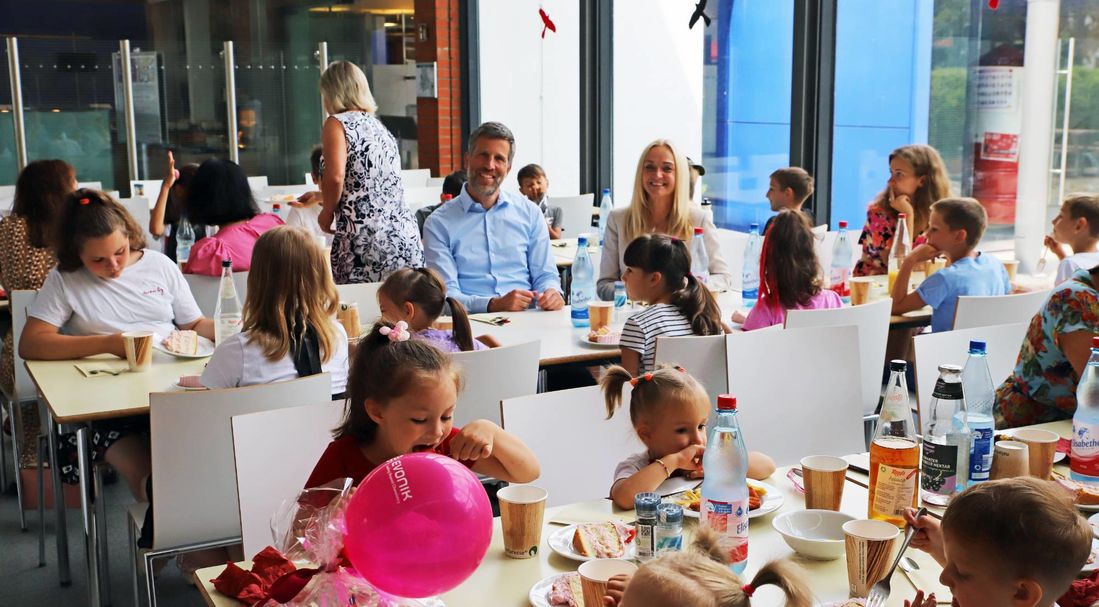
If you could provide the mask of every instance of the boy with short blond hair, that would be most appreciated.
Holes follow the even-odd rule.
[[[914,249],[902,262],[891,293],[893,301],[892,314],[897,315],[930,305],[933,309],[931,327],[936,332],[952,329],[958,296],[983,296],[1004,295],[1010,292],[1010,281],[1002,262],[990,255],[983,254],[976,249],[987,225],[987,213],[975,198],[947,198],[932,204],[927,233],[927,241]],[[925,279],[915,291],[907,292],[910,276],[915,266],[931,260],[940,255],[946,256],[948,266]]]
[[[802,208],[806,201],[814,193],[814,179],[804,169],[797,167],[785,167],[775,170],[770,176],[769,188],[766,195],[772,211],[776,213],[782,209],[787,208],[802,212],[810,219],[810,225],[814,225],[815,218]],[[762,234],[766,234],[774,218],[774,215],[766,221]]]
[[[1088,194],[1071,194],[1063,202],[1059,213],[1052,221],[1053,228],[1052,234],[1045,237],[1044,243],[1060,261],[1054,284],[1060,284],[1067,280],[1078,270],[1092,268],[1099,264],[1099,196]],[[1072,250],[1071,254],[1065,253],[1065,244]]]
[[[1089,525],[1079,514],[1067,492],[1051,482],[1031,477],[1020,477],[979,483],[957,495],[949,505],[940,523],[929,515],[914,519],[915,510],[906,511],[907,522],[917,529],[911,545],[928,553],[944,567],[939,580],[951,590],[955,605],[962,607],[1050,607],[1067,591],[1091,553],[1092,538]],[[912,606],[934,605],[934,597],[927,601],[919,593]]]

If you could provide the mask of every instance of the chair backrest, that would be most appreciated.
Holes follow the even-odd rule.
[[[155,524],[153,546],[157,549],[236,537],[241,533],[231,426],[230,420],[233,416],[280,408],[327,404],[331,402],[331,377],[327,374],[320,374],[291,381],[222,390],[150,393],[150,420]],[[269,469],[267,477],[279,472]]]
[[[789,310],[786,315],[785,328],[796,329],[811,327],[842,326],[854,326],[858,328],[861,370],[860,375],[861,399],[864,414],[872,414],[876,409],[882,387],[882,372],[889,329],[892,300],[882,300],[869,304],[832,309],[814,310]]]
[[[24,359],[19,354],[20,338],[27,321],[27,310],[35,302],[38,292],[37,290],[15,290],[10,293],[10,300],[12,319],[14,369],[14,390],[13,399],[17,402],[34,399],[36,394],[35,385],[31,379],[24,363]]]
[[[303,183],[310,186],[314,186],[311,172],[305,172],[304,175],[304,181]]]
[[[152,179],[148,180],[130,180],[130,196],[135,198],[142,197],[148,201],[150,207],[154,204],[159,194],[163,181],[158,179]]]
[[[720,251],[730,270],[732,277],[730,288],[735,291],[740,291],[742,287],[742,272],[744,260],[744,253],[750,234],[719,228],[715,232],[715,236],[718,241]]]
[[[628,408],[619,411],[607,421],[603,395],[598,385],[550,392],[503,400],[502,407],[503,427],[525,443],[537,455],[542,475],[533,483],[548,490],[547,506],[599,499],[608,496],[617,464],[629,456],[645,449],[631,426]]]
[[[590,193],[577,196],[561,197],[550,197],[548,204],[562,208],[562,238],[575,238],[582,233],[594,234],[593,228],[594,194]]]
[[[857,328],[850,326],[841,326],[732,333],[726,337],[730,393],[737,397],[740,423],[749,449],[763,451],[772,457],[779,466],[795,464],[804,456],[816,454],[839,455],[863,451],[865,447],[861,391],[857,381],[860,371]]]
[[[77,189],[88,189],[103,190],[102,181],[89,181],[87,182],[77,182]]]
[[[219,295],[220,277],[194,274],[184,274],[185,279],[203,315],[209,318],[213,317]],[[239,301],[244,304],[247,293],[247,284],[248,272],[234,272],[233,277]]]
[[[403,197],[405,204],[410,210],[414,211],[426,206],[440,203],[441,189],[433,187],[425,187],[405,187]]]
[[[401,170],[401,178],[405,188],[412,188],[410,187],[421,188],[426,187],[428,180],[431,176],[430,169],[416,169],[414,170]]]
[[[161,246],[152,244],[162,242],[153,236],[149,230],[151,212],[149,199],[145,197],[131,197],[129,198],[121,198],[117,200],[127,211],[141,227],[146,240],[152,248],[157,249],[163,248]],[[156,198],[154,193],[152,200],[155,202]]]
[[[539,340],[525,343],[479,351],[459,352],[451,355],[454,362],[460,368],[463,378],[463,390],[459,395],[454,417],[455,426],[460,426],[477,419],[487,419],[500,424],[500,400],[537,393],[540,352],[541,345]]]
[[[266,188],[268,187],[268,176],[251,176],[246,178],[250,187],[254,193],[262,192]]]
[[[681,366],[704,386],[712,402],[716,406],[717,396],[728,392],[728,368],[726,358],[726,340],[724,334],[711,336],[659,337],[656,342],[655,363],[677,364]]]
[[[339,425],[343,417],[344,403],[340,401],[310,406],[286,408],[233,416],[231,422],[242,539],[245,556],[249,558],[273,542],[270,524],[273,515],[286,500],[293,500],[303,488],[314,466],[332,439],[332,430]]]
[[[380,318],[381,313],[377,298],[377,293],[382,283],[377,281],[372,283],[365,283],[336,285],[341,302],[354,302],[358,306],[360,322],[363,327],[370,327]]]
[[[445,177],[430,177],[427,181],[425,187],[431,188],[435,188],[441,192],[441,188],[445,180]]]
[[[957,304],[953,328],[958,329],[1023,322],[1028,322],[1042,307],[1051,294],[1050,290],[998,296],[959,296]]]
[[[922,412],[926,410],[930,403],[940,364],[966,365],[970,340],[986,341],[987,361],[993,385],[998,386],[1011,374],[1016,364],[1019,352],[1029,326],[1029,321],[1008,324],[977,327],[918,335],[913,340],[914,348],[917,409],[921,422],[921,428],[925,432],[930,421]]]

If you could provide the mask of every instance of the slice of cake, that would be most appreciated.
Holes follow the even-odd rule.
[[[618,558],[624,556],[626,552],[626,545],[632,538],[632,531],[622,523],[614,521],[594,523],[582,523],[577,526],[572,543],[573,548],[579,555],[598,558]]]
[[[585,607],[579,573],[573,572],[557,576],[553,581],[551,589],[546,598],[549,604],[554,606]]]
[[[607,325],[595,331],[590,331],[587,337],[589,342],[596,343],[614,344],[619,342],[620,336],[620,332],[612,331]]]
[[[164,346],[168,351],[179,354],[190,355],[195,355],[198,351],[198,334],[192,330],[173,330],[171,334],[162,342]]]

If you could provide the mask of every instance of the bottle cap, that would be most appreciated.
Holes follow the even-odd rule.
[[[609,189],[611,188],[603,188],[602,193],[604,195],[609,195],[611,190]]]
[[[954,364],[940,364],[938,367],[940,374],[945,373],[955,373],[960,374],[963,370],[961,366]]]
[[[1099,348],[1099,336],[1095,336],[1092,340],[1092,348]]]
[[[898,216],[898,218],[902,219],[906,219],[907,216],[906,213],[899,213]]]
[[[588,243],[590,236],[586,233],[582,233],[578,235],[578,245],[585,245]]]
[[[661,498],[659,494],[651,492],[643,492],[635,495],[635,510],[637,518],[656,518],[658,506],[661,504]]]
[[[712,206],[712,200],[708,197],[703,197],[701,202],[701,206]]]
[[[971,340],[969,343],[969,350],[971,354],[975,353],[984,354],[986,353],[986,342],[979,340]]]
[[[759,226],[759,224],[754,222],[750,224],[750,230],[758,230]]]
[[[657,508],[657,517],[659,523],[668,524],[678,524],[683,522],[683,508],[679,504],[671,503],[661,503]]]
[[[232,265],[232,259],[227,257],[222,260],[222,268],[230,268]]]
[[[890,371],[896,371],[905,372],[907,367],[907,362],[904,360],[890,360]]]
[[[704,229],[701,227],[694,227],[693,230],[695,235],[700,235],[704,233]]]
[[[840,222],[839,220],[838,226],[840,229],[844,229],[848,227],[848,222],[846,221],[841,220]]]
[[[735,396],[730,394],[720,394],[717,399],[717,410],[730,410],[735,411],[737,408],[737,401]]]
[[[618,280],[614,282],[614,286],[616,289],[625,287],[624,281]]]

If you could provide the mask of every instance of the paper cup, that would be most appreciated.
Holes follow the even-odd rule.
[[[612,321],[614,309],[614,302],[608,301],[593,301],[589,303],[589,314],[590,326],[592,331],[597,331],[603,327],[608,326]]]
[[[942,258],[936,258],[927,262],[927,268],[926,272],[928,277],[941,270],[945,267],[946,261]]]
[[[618,559],[594,559],[581,564],[578,569],[580,575],[584,601],[584,605],[598,606],[603,604],[602,598],[606,595],[608,582],[611,577],[622,574],[631,575],[637,571],[637,566],[629,561]]]
[[[148,370],[151,366],[152,354],[152,343],[154,336],[152,332],[126,332],[122,334],[124,340],[124,344],[127,362],[129,366],[129,370],[135,372],[143,372]]]
[[[337,319],[344,328],[349,339],[354,339],[360,336],[361,329],[358,306],[356,302],[340,302],[337,314]]]
[[[805,493],[805,509],[821,509],[839,511],[848,467],[848,463],[841,458],[832,456],[810,456],[802,459],[801,463]]]
[[[1007,272],[1010,283],[1015,281],[1019,264],[1019,260],[1011,259],[1013,260],[1007,260],[1003,262],[1004,267]]]
[[[861,305],[869,302],[874,282],[873,277],[863,276],[850,278],[851,305]]]
[[[1026,444],[1028,449],[1029,475],[1042,479],[1050,479],[1057,444],[1061,436],[1051,431],[1032,428],[1028,429],[1016,429],[1012,433],[1013,440]]]
[[[1025,476],[1030,473],[1030,464],[1029,445],[1023,442],[1003,440],[995,442],[992,464],[990,472],[990,479],[995,480]]]
[[[497,491],[504,539],[505,554],[509,557],[519,559],[531,558],[537,555],[540,545],[545,504],[548,494],[546,490],[540,487],[525,485],[510,485]]]
[[[881,520],[854,520],[843,524],[849,583],[850,598],[865,598],[874,584],[884,578],[891,563],[896,539],[900,534],[900,529],[895,525]]]

